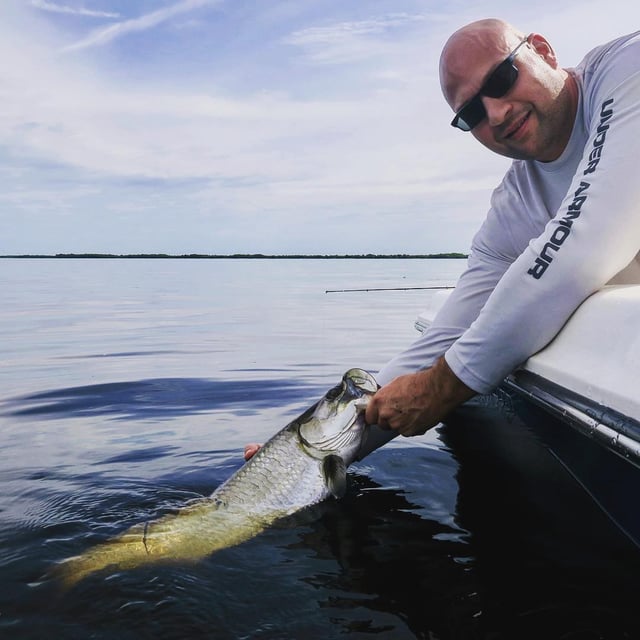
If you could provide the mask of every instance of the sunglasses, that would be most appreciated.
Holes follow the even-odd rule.
[[[518,77],[518,69],[513,62],[521,46],[528,42],[528,36],[518,44],[505,60],[498,65],[488,77],[477,94],[462,106],[456,113],[451,125],[464,131],[470,131],[482,121],[487,115],[481,97],[501,98],[513,87]]]

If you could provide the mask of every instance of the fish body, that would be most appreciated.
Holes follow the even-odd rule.
[[[340,384],[328,391],[322,399],[277,433],[250,459],[208,497],[194,501],[176,513],[165,516],[157,520],[135,525],[119,536],[93,547],[81,555],[67,559],[56,568],[55,575],[68,588],[94,572],[106,569],[118,571],[167,560],[187,561],[200,559],[218,550],[239,544],[251,538],[281,519],[325,500],[331,496],[341,497],[346,489],[346,469],[354,459],[365,435],[364,409],[369,398],[379,387],[369,372],[355,368],[345,373]]]

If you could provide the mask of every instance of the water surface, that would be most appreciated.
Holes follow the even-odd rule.
[[[65,595],[43,576],[52,565],[137,523],[174,511],[191,499],[209,494],[242,464],[241,451],[245,442],[266,440],[335,384],[346,369],[356,366],[374,371],[417,336],[412,324],[432,293],[415,290],[374,292],[324,293],[333,289],[443,286],[453,283],[465,264],[459,260],[19,260],[0,261],[2,367],[0,374],[0,638],[309,638],[546,639],[633,638],[627,600],[628,576],[618,565],[582,557],[565,564],[572,539],[593,523],[587,506],[578,520],[547,536],[550,514],[530,511],[527,501],[507,490],[514,483],[495,466],[479,468],[454,449],[444,430],[413,439],[398,439],[350,468],[348,495],[307,520],[276,527],[237,547],[220,552],[195,564],[157,565],[134,571],[94,575]],[[600,595],[605,575],[610,595],[620,588],[620,609]],[[539,596],[555,584],[554,601]]]

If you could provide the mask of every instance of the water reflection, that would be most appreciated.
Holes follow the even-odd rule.
[[[323,573],[305,578],[328,594],[321,605],[339,610],[340,614],[332,619],[346,632],[389,633],[386,637],[395,637],[391,629],[376,625],[372,612],[397,616],[405,623],[408,631],[417,638],[453,638],[463,629],[473,631],[479,608],[475,575],[471,569],[470,548],[460,531],[418,515],[424,507],[408,500],[402,491],[385,489],[365,476],[358,475],[354,479],[357,491],[331,508],[318,527],[302,538],[305,543],[322,553],[329,551],[338,559],[341,571],[335,575]],[[362,609],[369,609],[369,617],[362,616]]]

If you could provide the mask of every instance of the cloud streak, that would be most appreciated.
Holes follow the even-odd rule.
[[[122,21],[104,28],[94,30],[86,37],[75,43],[62,48],[64,52],[71,52],[106,45],[117,39],[133,33],[146,31],[152,29],[176,16],[208,6],[220,4],[221,0],[184,0],[170,6],[141,16],[137,18]]]
[[[384,49],[384,38],[396,30],[405,31],[415,24],[425,22],[428,18],[421,14],[394,13],[359,21],[346,21],[327,26],[306,28],[296,31],[284,39],[284,43],[300,47],[306,51],[313,62],[324,64],[340,64],[350,61],[355,61],[365,58],[372,57]]]
[[[61,5],[45,0],[31,0],[31,5],[36,8],[45,11],[56,13],[75,15],[86,17],[105,18],[115,19],[120,17],[120,13],[90,10],[83,7],[72,7],[65,5]]]

